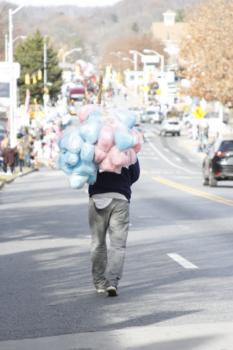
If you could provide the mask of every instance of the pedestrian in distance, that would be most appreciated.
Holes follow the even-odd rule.
[[[6,174],[8,171],[8,167],[10,168],[11,174],[13,174],[15,169],[16,162],[17,152],[16,148],[12,148],[8,147],[3,150],[3,169]]]
[[[4,157],[5,151],[9,146],[9,140],[7,135],[6,134],[2,140],[1,139],[0,146],[0,166],[2,170],[4,173],[7,172],[7,165],[5,161],[4,162]]]
[[[126,245],[129,227],[129,210],[131,195],[131,187],[138,179],[140,175],[140,168],[138,160],[135,164],[131,165],[127,168],[123,167],[120,175],[113,172],[98,172],[96,182],[89,186],[89,223],[92,239],[91,253],[93,282],[97,292],[106,294],[111,297],[118,295],[117,287],[122,276],[125,255]],[[106,241],[107,233],[109,234],[110,244],[110,249],[108,250]]]
[[[24,174],[23,173],[23,169],[25,162],[25,151],[23,141],[20,140],[17,146],[18,158],[18,164],[20,172],[20,175]]]

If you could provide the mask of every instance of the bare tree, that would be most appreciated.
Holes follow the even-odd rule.
[[[146,48],[155,50],[160,53],[164,55],[163,51],[164,47],[163,43],[157,39],[154,39],[150,34],[145,34],[141,36],[131,35],[133,36],[125,36],[119,37],[111,42],[106,48],[105,52],[103,54],[101,63],[104,65],[110,64],[118,70],[123,70],[127,68],[132,68],[132,64],[128,61],[123,61],[122,58],[125,57],[132,58],[129,51],[133,49],[142,52]]]
[[[189,33],[183,41],[181,48],[181,65],[182,69],[181,73],[183,77],[188,79],[191,84],[189,88],[186,92],[193,96],[202,97],[208,100],[217,100],[225,104],[233,104],[233,12],[233,0],[207,0],[192,11],[188,17],[189,27]]]

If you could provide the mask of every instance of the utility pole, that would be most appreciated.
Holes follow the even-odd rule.
[[[10,143],[11,147],[15,146],[16,140],[15,120],[14,116],[16,109],[16,93],[17,87],[15,81],[14,61],[13,52],[13,15],[14,15],[21,10],[24,6],[25,5],[22,5],[13,10],[9,8],[8,16],[9,36],[9,40],[7,46],[8,50],[8,59],[10,70],[10,99],[9,110],[10,132]]]
[[[43,68],[44,72],[43,77],[43,84],[44,90],[43,97],[44,109],[46,106],[46,98],[47,90],[46,92],[48,78],[47,77],[47,63],[48,59],[47,54],[47,44],[46,37],[44,38],[43,55]]]
[[[5,34],[5,61],[7,62],[9,58],[8,55],[9,51],[8,38],[8,34]]]

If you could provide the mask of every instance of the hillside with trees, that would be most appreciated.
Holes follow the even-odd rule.
[[[191,6],[200,0],[122,0],[114,6],[109,7],[89,8],[81,8],[76,6],[40,7],[26,7],[17,14],[14,18],[15,33],[18,35],[27,35],[33,33],[37,30],[51,38],[56,48],[66,50],[74,47],[85,46],[86,50],[84,54],[88,56],[94,55],[101,56],[109,45],[124,33],[125,36],[129,37],[133,35],[141,37],[150,31],[152,22],[157,21],[162,21],[163,18],[162,13],[168,9],[175,10],[180,14]],[[1,43],[4,43],[4,35],[7,31],[7,6],[10,6],[4,2],[0,2],[0,7],[1,19],[4,19],[3,23],[0,21],[1,32],[3,33]],[[182,15],[178,18],[182,21]],[[1,52],[3,56],[3,44]]]

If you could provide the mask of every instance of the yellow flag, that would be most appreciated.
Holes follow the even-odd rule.
[[[37,79],[36,74],[33,74],[32,79],[33,84],[36,84],[37,83]]]
[[[31,81],[30,76],[29,74],[25,74],[25,85],[30,85]]]
[[[49,94],[49,90],[48,87],[45,86],[44,89],[44,94]]]
[[[75,66],[75,72],[76,76],[80,76],[81,72],[80,66],[81,65],[77,64]]]
[[[41,81],[42,79],[42,72],[43,71],[39,70],[38,69],[37,76],[38,81]]]
[[[107,65],[109,66],[106,66],[105,72],[105,76],[106,78],[110,78],[112,73],[112,69],[111,65]]]
[[[117,75],[117,79],[116,79],[118,83],[122,83],[123,81],[123,77],[120,71],[119,73],[118,71]]]

